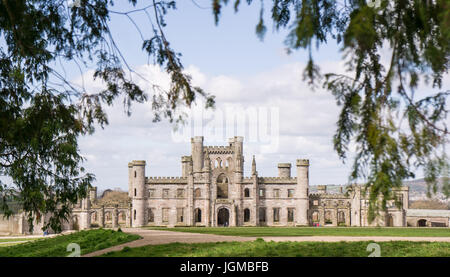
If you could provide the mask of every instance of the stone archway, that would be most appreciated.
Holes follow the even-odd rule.
[[[427,225],[427,220],[425,219],[420,219],[419,221],[418,219],[417,226],[420,227],[426,227]]]
[[[225,227],[229,226],[229,222],[230,214],[228,209],[226,208],[220,208],[218,211],[217,216],[217,220],[218,226],[225,226]]]

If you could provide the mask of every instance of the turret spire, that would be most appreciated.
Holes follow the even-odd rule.
[[[257,175],[256,166],[255,155],[253,155],[252,166],[252,175]]]

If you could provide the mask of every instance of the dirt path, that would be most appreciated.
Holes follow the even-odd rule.
[[[132,247],[138,247],[148,245],[162,244],[178,242],[183,243],[196,243],[211,242],[234,241],[251,241],[255,239],[250,237],[225,236],[208,234],[190,233],[168,231],[156,230],[150,230],[134,228],[124,228],[123,231],[127,233],[140,235],[143,238],[137,240],[105,249],[96,251],[82,256],[85,257],[92,257],[101,255],[108,252],[114,251],[118,251],[122,250],[125,246]]]
[[[128,233],[140,235],[142,239],[130,242],[112,247],[87,254],[82,257],[91,257],[98,256],[111,251],[119,251],[126,247],[138,247],[148,245],[162,244],[178,242],[183,243],[198,243],[211,242],[234,241],[253,241],[258,237],[249,237],[229,236],[181,232],[157,230],[150,230],[135,228],[124,228],[123,231]],[[395,237],[359,236],[298,236],[294,237],[262,237],[266,241],[271,241],[280,242],[284,241],[307,242],[328,242],[351,241],[374,241],[378,242],[389,241],[419,241],[442,242],[450,242],[450,237]]]
[[[273,241],[278,242],[287,241],[304,242],[308,241],[313,242],[330,242],[349,241],[347,242],[356,241],[373,241],[377,242],[394,241],[418,241],[441,242],[450,242],[450,237],[400,237],[378,236],[299,236],[295,237],[262,237],[266,241]]]

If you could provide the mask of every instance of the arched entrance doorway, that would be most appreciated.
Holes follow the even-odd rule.
[[[217,220],[218,226],[225,226],[225,227],[229,226],[229,213],[228,209],[224,208],[220,208],[218,211],[218,216]]]
[[[417,224],[418,227],[426,227],[427,225],[427,220],[423,219],[422,219],[418,221]]]

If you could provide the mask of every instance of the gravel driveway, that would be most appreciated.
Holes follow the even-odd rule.
[[[183,243],[198,243],[213,242],[236,241],[252,241],[256,239],[256,237],[222,236],[224,235],[205,234],[156,230],[149,230],[137,228],[124,228],[123,231],[128,233],[140,235],[143,238],[137,240],[98,251],[83,255],[83,257],[91,257],[98,256],[111,251],[119,251],[126,247],[138,247],[148,245],[162,244],[178,242]],[[274,242],[289,241],[304,242],[308,241],[317,242],[328,242],[351,241],[374,241],[378,242],[389,241],[419,241],[442,242],[450,242],[450,237],[414,237],[360,236],[299,236],[295,237],[262,237],[266,241],[276,241]]]

